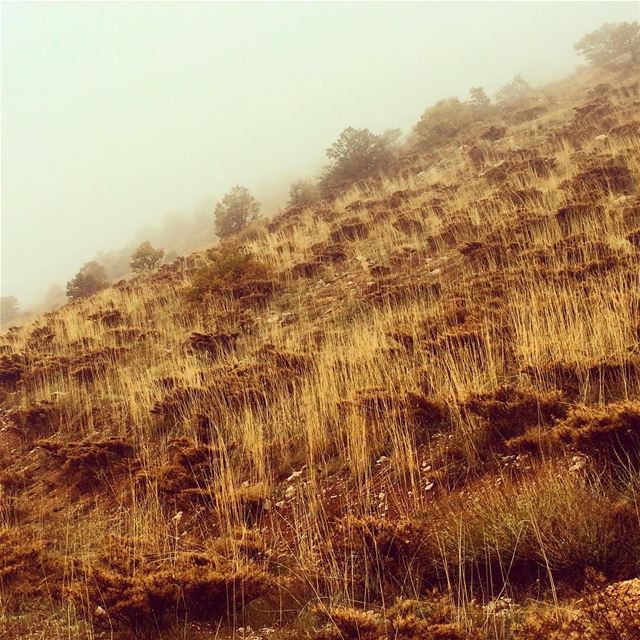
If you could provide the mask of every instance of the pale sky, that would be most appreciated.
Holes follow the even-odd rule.
[[[398,126],[407,132],[427,106],[446,96],[466,97],[470,86],[483,85],[490,95],[519,72],[534,85],[569,74],[580,62],[571,45],[583,35],[606,22],[639,20],[637,2],[459,3],[344,3],[2,2],[2,144],[1,293],[18,297],[23,309],[41,301],[51,284],[63,284],[98,251],[119,249],[128,244],[141,227],[158,223],[170,211],[192,212],[204,199],[219,198],[236,183],[246,184],[260,198],[285,191],[292,179],[314,175],[325,162],[324,151],[346,126],[367,127],[376,133]]]

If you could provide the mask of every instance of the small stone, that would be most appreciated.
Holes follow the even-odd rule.
[[[574,472],[578,471],[585,467],[586,465],[586,460],[579,458],[578,460],[574,462],[569,469],[569,471]]]
[[[297,471],[295,471],[291,473],[291,475],[287,478],[287,482],[290,482],[298,478],[302,475],[303,471],[301,470]]]

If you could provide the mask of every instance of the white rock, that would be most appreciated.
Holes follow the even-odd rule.
[[[574,472],[578,471],[585,467],[586,465],[586,460],[579,458],[569,469],[569,471]]]

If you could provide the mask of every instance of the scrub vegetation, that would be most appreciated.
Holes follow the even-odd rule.
[[[272,219],[256,223],[257,204],[244,188],[234,190],[216,209],[220,244],[161,266],[152,246],[139,248],[140,273],[107,287],[102,274],[87,266],[69,289],[71,303],[1,335],[0,356],[0,626],[5,639],[251,638],[337,640],[511,640],[639,638],[640,622],[640,78],[635,64],[608,64],[583,70],[562,82],[532,90],[519,81],[494,104],[476,87],[469,102],[441,103],[425,112],[412,147],[351,128],[331,150],[332,164],[319,191],[310,182],[297,182],[286,210]],[[361,143],[371,164],[357,162],[348,150]],[[441,127],[446,109],[456,118]]]

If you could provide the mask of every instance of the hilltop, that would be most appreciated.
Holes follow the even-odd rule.
[[[0,622],[6,638],[170,638],[461,639],[637,638],[640,603],[640,292],[640,82],[636,72],[588,70],[468,128],[453,143],[433,153],[405,155],[398,174],[358,184],[335,199],[294,208],[213,248],[131,278],[3,334],[0,364]]]

